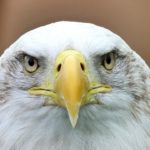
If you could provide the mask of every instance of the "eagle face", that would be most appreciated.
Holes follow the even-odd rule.
[[[62,22],[57,22],[31,31],[27,33],[20,38],[6,50],[0,59],[0,66],[1,70],[0,75],[0,95],[1,99],[0,110],[0,141],[3,149],[53,149],[71,150],[78,149],[108,149],[109,146],[113,149],[132,149],[134,144],[134,146],[140,148],[138,141],[142,136],[146,136],[145,131],[141,126],[148,123],[148,119],[143,114],[149,112],[149,69],[145,63],[120,37],[108,30],[88,23]],[[137,139],[130,141],[136,135]]]

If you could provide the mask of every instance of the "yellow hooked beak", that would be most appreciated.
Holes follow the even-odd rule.
[[[66,56],[65,57],[61,65],[60,72],[57,76],[56,78],[56,82],[55,86],[56,92],[62,100],[68,111],[69,117],[71,122],[74,127],[76,123],[78,118],[79,109],[83,100],[86,96],[89,88],[89,82],[87,77],[85,74],[84,62],[82,58],[80,58],[74,51],[72,55],[72,53]]]
[[[53,87],[48,84],[38,87],[34,87],[30,89],[29,90],[30,94],[39,95],[49,96],[52,97],[50,100],[49,104],[55,104],[60,105],[66,108],[68,112],[71,123],[73,127],[75,127],[78,119],[79,114],[80,106],[86,104],[96,102],[96,100],[93,101],[92,96],[94,94],[102,92],[107,92],[111,91],[111,86],[102,84],[92,83],[89,82],[87,68],[85,59],[82,54],[74,50],[66,50],[57,56],[57,57],[54,68],[54,76],[55,78]]]

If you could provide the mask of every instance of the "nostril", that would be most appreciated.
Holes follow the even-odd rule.
[[[80,65],[83,72],[85,69],[85,67],[83,63],[80,63]]]
[[[59,64],[57,67],[57,68],[58,73],[61,69],[61,66],[63,65]]]

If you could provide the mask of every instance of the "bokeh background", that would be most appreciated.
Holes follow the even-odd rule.
[[[130,45],[132,49],[136,50],[146,61],[149,65],[150,63],[150,0],[1,0],[0,3],[0,51],[1,53],[22,34],[32,29],[42,25],[61,20],[66,20],[87,22],[91,22],[104,27],[108,28],[114,32],[120,35]]]

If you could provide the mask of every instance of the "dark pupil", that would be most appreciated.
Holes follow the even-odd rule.
[[[111,56],[110,55],[106,55],[106,59],[105,57],[107,64],[109,64],[111,63]]]
[[[34,58],[30,57],[32,58],[29,58],[28,64],[31,66],[34,66]]]

